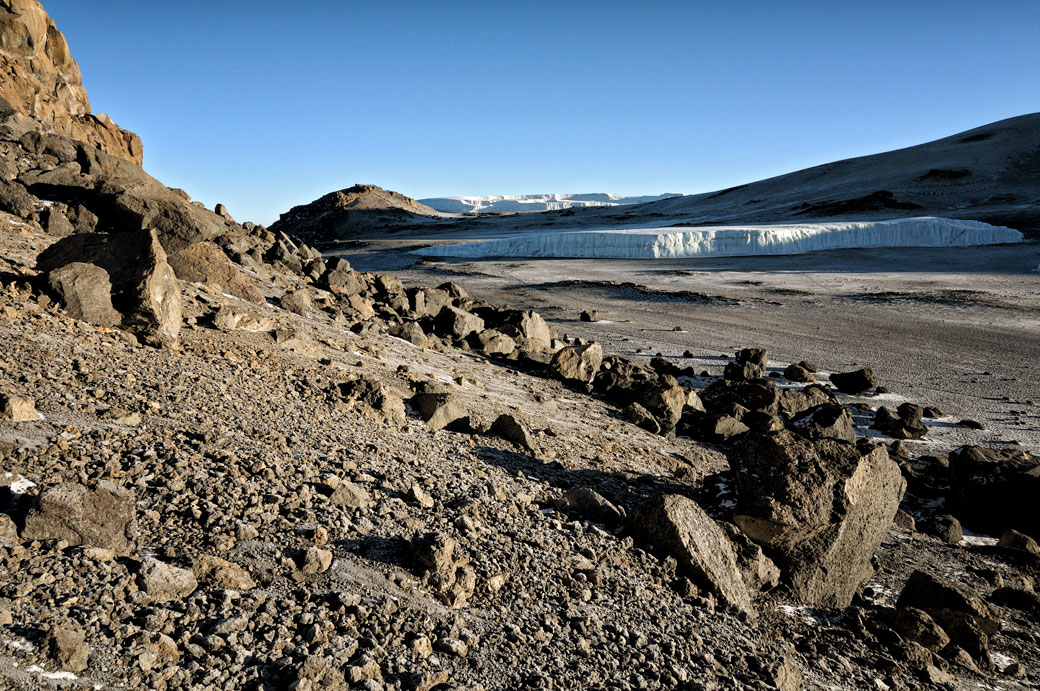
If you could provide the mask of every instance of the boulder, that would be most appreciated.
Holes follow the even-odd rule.
[[[50,272],[48,276],[49,285],[60,297],[68,314],[73,318],[100,326],[115,326],[121,323],[122,317],[112,306],[112,287],[107,270],[98,266],[81,262],[73,262]]]
[[[764,376],[767,362],[767,351],[760,349],[746,348],[736,352],[734,362],[727,365],[724,371],[724,379],[742,381],[756,379]]]
[[[65,626],[54,626],[48,630],[43,642],[47,656],[56,663],[61,670],[74,673],[81,672],[87,669],[90,649],[82,632]]]
[[[583,310],[579,316],[580,321],[585,322],[599,322],[598,313],[596,310]]]
[[[581,383],[591,383],[595,377],[603,360],[603,354],[602,347],[596,342],[585,345],[565,347],[557,352],[553,357],[550,363],[550,367],[557,377],[565,381]]]
[[[482,331],[484,327],[484,321],[479,317],[456,307],[450,306],[444,306],[437,315],[434,322],[434,332],[441,337],[452,338],[460,340],[466,338],[469,334]]]
[[[788,380],[801,383],[814,383],[817,381],[813,373],[800,364],[791,364],[784,369],[783,376]]]
[[[343,481],[338,485],[329,498],[333,503],[350,508],[366,508],[372,505],[373,503],[370,493],[361,486],[351,482]]]
[[[696,583],[708,588],[727,604],[754,616],[754,610],[731,544],[723,530],[693,501],[680,495],[663,495],[655,498],[637,507],[630,518],[629,525],[635,538],[676,558],[684,572]]]
[[[146,557],[142,562],[138,575],[138,581],[141,588],[150,597],[153,602],[159,603],[183,599],[196,590],[198,583],[196,578],[192,571],[176,567],[151,557]]]
[[[477,345],[481,351],[490,356],[496,355],[505,357],[511,355],[516,349],[516,343],[514,339],[500,331],[494,330],[486,330],[481,332],[477,336]]]
[[[913,404],[905,403],[900,405],[895,413],[883,406],[878,408],[872,428],[896,439],[921,439],[927,432],[927,428],[923,423],[923,408]]]
[[[652,414],[644,407],[636,402],[632,402],[623,408],[622,415],[626,420],[648,431],[653,434],[659,434],[661,430],[661,426]]]
[[[878,382],[877,378],[872,369],[868,368],[865,368],[854,371],[841,373],[835,373],[830,376],[830,381],[840,392],[852,395],[865,393],[873,389],[877,386]]]
[[[35,401],[29,397],[10,394],[0,394],[0,420],[16,423],[33,422],[40,419],[39,415],[35,407]]]
[[[925,522],[922,527],[923,531],[948,544],[956,544],[960,542],[963,537],[962,526],[956,517],[948,514],[934,516]]]
[[[1026,552],[1036,556],[1040,556],[1040,546],[1035,539],[1016,530],[1010,529],[1003,533],[997,544],[1002,548]]]
[[[600,523],[612,528],[618,526],[625,517],[624,512],[597,492],[589,488],[584,487],[568,489],[564,494],[561,508],[566,511],[573,511],[592,521]]]
[[[932,651],[941,651],[950,641],[949,636],[935,621],[928,613],[915,607],[903,607],[897,611],[892,628],[906,640],[915,642]]]
[[[40,254],[37,260],[37,269],[50,272],[76,262],[84,262],[98,266],[108,272],[113,287],[112,304],[123,315],[125,323],[138,329],[149,342],[158,345],[168,345],[176,343],[181,327],[181,298],[176,276],[166,260],[166,255],[156,233],[154,230],[145,232],[127,232],[116,234],[85,233],[73,235],[59,241]]]
[[[853,443],[857,439],[852,414],[848,408],[839,404],[823,404],[809,409],[796,415],[791,423],[791,428],[811,439],[833,439]]]
[[[35,198],[26,191],[25,187],[18,183],[0,180],[0,210],[22,219],[28,219],[32,217],[36,208]]]
[[[320,283],[333,294],[341,296],[358,294],[366,290],[367,286],[361,274],[352,270],[346,261],[334,259],[329,262],[329,267]]]
[[[496,418],[489,430],[489,434],[496,436],[512,443],[528,451],[534,452],[536,448],[530,430],[512,414],[502,414]]]
[[[341,401],[350,406],[362,404],[362,409],[369,417],[373,417],[393,426],[402,427],[406,421],[406,413],[403,398],[395,393],[384,383],[370,376],[364,376],[337,384],[336,393]]]
[[[334,559],[334,553],[330,550],[323,549],[313,545],[304,552],[300,566],[300,570],[303,574],[312,575],[322,574],[330,569]]]
[[[779,396],[779,409],[789,416],[794,416],[801,412],[820,405],[837,402],[836,396],[831,392],[819,384],[811,384],[801,389],[781,389]]]
[[[975,446],[967,446],[954,450],[949,457],[949,471],[950,491],[948,506],[966,526],[978,532],[1000,536],[1005,530],[1014,529],[1040,541],[1040,513],[1036,509],[1036,499],[1040,494],[1040,458],[1019,450],[991,449]]]
[[[737,480],[736,524],[775,559],[797,600],[810,606],[848,607],[858,587],[873,573],[871,559],[891,525],[906,487],[898,465],[890,459],[884,447],[862,447],[833,439],[808,440],[787,431],[766,435],[754,435],[730,452],[729,459]]]
[[[28,540],[64,540],[71,545],[85,545],[107,549],[119,554],[126,554],[134,548],[137,533],[135,498],[132,492],[109,481],[101,480],[92,488],[74,483],[57,484],[44,489],[35,499],[26,517],[21,538]]]
[[[469,412],[456,396],[450,393],[439,391],[423,391],[418,393],[409,400],[411,404],[431,430],[436,430],[444,428],[450,425],[455,426],[461,424],[468,423]]]
[[[418,323],[409,321],[394,326],[389,329],[390,335],[408,342],[420,348],[428,347],[430,342],[429,338]]]
[[[252,303],[261,305],[265,303],[264,295],[230,260],[222,250],[211,242],[197,242],[170,254],[168,260],[177,277],[182,280],[217,286],[224,292]]]
[[[411,540],[408,545],[408,557],[414,569],[419,573],[441,601],[449,607],[456,609],[463,608],[475,590],[476,574],[472,567],[468,565],[468,560],[456,558],[457,544],[454,539],[440,534],[430,533]]]
[[[726,522],[721,524],[730,540],[733,547],[737,565],[741,573],[749,595],[754,599],[763,593],[770,591],[779,584],[781,572],[774,562],[765,554],[760,546],[751,540],[736,525]]]
[[[212,555],[201,555],[192,561],[192,571],[199,580],[206,581],[218,587],[236,590],[250,590],[257,585],[247,570],[239,565]]]
[[[751,381],[740,381],[718,380],[699,393],[701,400],[708,413],[728,413],[727,408],[735,404],[749,410],[759,410],[775,416],[780,408],[780,395],[774,382],[767,379],[758,379]]]

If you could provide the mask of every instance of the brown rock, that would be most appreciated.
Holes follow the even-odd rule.
[[[35,402],[32,398],[10,394],[0,394],[0,420],[17,423],[32,422],[39,420],[39,415],[35,407]]]
[[[170,254],[168,260],[177,277],[182,280],[219,286],[224,292],[255,304],[265,304],[265,297],[260,291],[230,260],[220,248],[209,242],[197,242]]]
[[[57,626],[49,630],[44,640],[44,644],[48,657],[58,664],[61,670],[72,672],[81,672],[87,669],[90,649],[82,632],[67,627]]]
[[[66,311],[72,318],[101,326],[114,326],[121,323],[122,317],[112,306],[112,288],[107,271],[98,266],[81,262],[73,262],[50,272],[48,280],[52,289],[61,297]]]
[[[191,571],[170,565],[151,557],[146,557],[142,562],[138,575],[138,579],[141,589],[145,591],[154,602],[163,602],[185,598],[197,589],[198,583],[196,577]]]
[[[595,377],[603,360],[603,354],[602,347],[597,343],[592,343],[587,345],[566,347],[557,352],[550,362],[550,367],[561,380],[583,383],[591,383]]]
[[[80,484],[67,483],[54,485],[43,490],[36,498],[28,513],[22,533],[23,539],[32,540],[58,539],[67,541],[71,545],[87,545],[109,549],[120,554],[126,554],[133,548],[137,534],[135,499],[132,492],[109,481],[102,480],[92,489]]]

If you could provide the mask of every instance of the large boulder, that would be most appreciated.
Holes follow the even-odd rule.
[[[73,262],[50,272],[48,278],[51,288],[60,296],[67,312],[72,318],[101,326],[115,326],[122,322],[122,317],[112,306],[112,287],[107,271],[98,266],[81,262]]]
[[[135,498],[132,492],[109,481],[102,480],[93,489],[77,483],[64,483],[45,488],[35,499],[26,517],[21,538],[28,540],[62,539],[72,545],[86,545],[108,549],[120,554],[128,553],[134,546],[137,532]]]
[[[550,367],[559,378],[565,381],[584,383],[591,383],[595,377],[603,360],[602,346],[594,342],[586,345],[566,347],[558,351],[553,357],[550,363]]]
[[[728,454],[736,476],[738,495],[734,520],[740,528],[774,558],[797,599],[810,606],[847,607],[858,587],[873,573],[871,559],[891,525],[907,485],[897,464],[891,460],[883,446],[863,447],[832,439],[808,440],[786,430],[773,434],[752,436]]]
[[[594,382],[595,389],[605,394],[608,399],[628,412],[627,417],[632,418],[632,413],[645,411],[652,417],[653,425],[636,423],[656,433],[671,434],[680,420],[689,397],[685,389],[671,376],[665,375],[616,357],[606,358]]]
[[[107,271],[112,282],[113,304],[123,315],[125,323],[139,329],[148,341],[164,345],[176,343],[181,327],[181,298],[176,276],[169,264],[155,230],[144,232],[127,232],[116,234],[86,233],[69,236],[51,246],[38,257],[37,268],[42,271],[51,272],[73,263],[82,262],[98,266]]]
[[[666,495],[657,497],[637,507],[630,518],[631,529],[636,539],[666,552],[677,559],[682,569],[696,582],[708,588],[728,604],[750,614],[754,611],[742,574],[738,567],[732,545],[724,532],[694,501],[679,495]]]
[[[434,330],[437,335],[448,338],[452,338],[460,340],[466,338],[469,334],[482,331],[484,327],[484,321],[479,317],[456,307],[450,306],[444,306],[440,311],[435,319]]]
[[[171,254],[168,260],[177,277],[182,280],[219,286],[224,292],[255,304],[265,304],[265,297],[256,286],[245,277],[220,248],[209,242],[198,242]]]
[[[1036,501],[1040,494],[1040,458],[1022,451],[1009,449],[992,449],[975,446],[967,446],[954,450],[949,457],[950,494],[948,506],[966,526],[974,530],[993,535],[1001,535],[1006,529],[1013,529],[1040,540],[1040,513],[1036,508]]]
[[[40,4],[34,0],[8,0],[0,4],[0,98],[8,108],[39,119],[55,131],[140,166],[143,153],[140,137],[115,125],[105,114],[93,115],[78,65],[72,57],[65,38]]]
[[[830,381],[840,392],[852,395],[865,393],[876,387],[878,383],[877,377],[871,368],[863,368],[859,370],[841,373],[833,373],[830,377]]]

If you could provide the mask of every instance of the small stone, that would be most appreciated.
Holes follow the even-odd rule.
[[[331,566],[334,556],[332,551],[316,547],[310,547],[305,552],[302,565],[300,570],[306,574],[317,574],[327,572]]]
[[[190,571],[167,564],[154,558],[148,557],[143,560],[138,576],[141,587],[154,602],[163,602],[184,598],[196,590],[198,583],[194,574]]]
[[[436,648],[438,651],[450,654],[460,658],[464,657],[468,654],[469,650],[468,646],[461,640],[454,638],[444,638],[437,641]]]

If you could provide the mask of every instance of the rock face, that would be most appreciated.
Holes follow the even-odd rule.
[[[128,552],[134,544],[137,532],[135,502],[133,493],[109,481],[102,480],[92,489],[80,484],[66,483],[52,486],[41,492],[27,515],[22,535],[23,539],[32,540],[59,539],[74,545],[86,545],[108,549],[120,554]]]
[[[115,326],[122,322],[122,317],[112,306],[112,287],[107,271],[98,266],[81,262],[73,262],[51,272],[48,277],[51,288],[61,297],[67,313],[73,318],[101,326]]]
[[[847,607],[859,585],[872,574],[871,559],[891,524],[907,485],[897,464],[891,460],[883,447],[862,450],[854,444],[828,439],[810,441],[786,431],[768,435],[755,435],[732,451],[728,457],[737,477],[738,498],[735,521],[745,533],[773,556],[796,597],[807,605]]]
[[[140,330],[147,340],[164,345],[176,343],[181,327],[181,297],[176,277],[166,258],[156,231],[146,232],[127,232],[115,234],[85,233],[73,235],[54,244],[39,256],[36,266],[43,271],[51,272],[74,263],[88,263],[102,268],[110,275],[113,288],[113,304],[123,316],[124,323]]]
[[[951,507],[962,522],[973,530],[999,535],[1008,529],[1015,529],[1040,541],[1040,513],[1036,509],[1035,502],[1040,493],[1040,459],[1025,452],[1014,450],[990,449],[968,445],[956,450],[949,455],[949,469],[951,496]]]
[[[730,542],[723,530],[693,501],[679,495],[666,495],[654,499],[636,508],[630,520],[633,532],[639,539],[667,552],[676,558],[693,579],[708,587],[727,603],[749,613],[755,612]]]
[[[5,102],[0,105],[40,119],[56,132],[138,165],[142,164],[143,151],[140,137],[120,128],[104,115],[92,115],[87,93],[83,86],[79,67],[71,55],[65,38],[37,0],[7,0],[0,3],[0,97]]]

